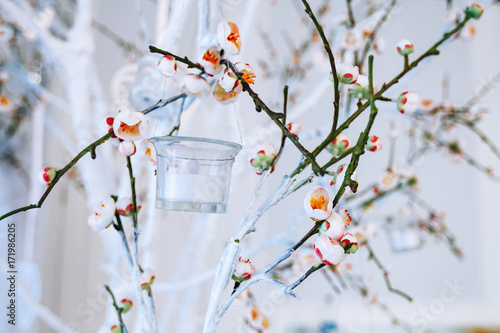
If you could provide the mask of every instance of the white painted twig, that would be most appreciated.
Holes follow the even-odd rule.
[[[144,17],[143,11],[142,9],[141,0],[134,0],[134,3],[136,12],[141,30],[141,36],[146,50],[149,47],[150,41],[148,29],[146,21]]]
[[[222,294],[226,288],[232,275],[243,238],[255,229],[255,224],[266,211],[285,197],[284,195],[292,183],[291,179],[285,176],[278,187],[250,218],[242,219],[239,227],[227,245],[217,269],[205,318],[203,333],[214,333],[218,323],[217,317],[218,307]]]

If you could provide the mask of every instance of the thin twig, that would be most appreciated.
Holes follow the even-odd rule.
[[[4,219],[15,214],[26,211],[31,209],[40,208],[54,187],[62,177],[66,173],[84,156],[88,153],[95,154],[96,147],[100,145],[109,139],[113,136],[113,131],[105,135],[89,145],[85,148],[76,156],[65,166],[61,169],[56,171],[56,175],[54,179],[47,188],[41,197],[38,203],[22,207],[11,211],[1,216],[0,215],[0,220]]]
[[[235,67],[231,62],[226,60],[224,62],[238,78],[243,87],[243,90],[247,92],[253,100],[257,110],[264,110],[266,113],[281,130],[284,135],[293,143],[302,154],[305,158],[312,166],[313,172],[320,175],[324,175],[324,174],[321,168],[317,163],[313,155],[299,142],[298,138],[289,131],[286,125],[285,125],[279,120],[285,115],[273,111],[261,100],[257,93],[255,93],[247,82],[243,79],[243,74],[237,71]]]
[[[380,29],[386,20],[387,20],[388,16],[397,2],[397,0],[392,0],[390,4],[388,6],[384,14],[381,18],[377,23],[374,29],[372,34],[369,36],[367,41],[365,45],[361,56],[359,60],[359,65],[358,63],[359,68],[363,68],[364,62],[367,56],[369,51],[371,48]]]
[[[352,185],[350,184],[354,181],[350,178],[356,169],[359,161],[360,156],[365,153],[365,147],[368,140],[370,131],[378,112],[378,110],[375,105],[374,89],[373,84],[373,57],[371,54],[368,59],[368,68],[369,90],[369,101],[371,108],[369,119],[366,126],[364,131],[360,135],[352,153],[351,160],[345,172],[345,175],[342,183],[333,201],[333,208],[337,205],[344,192],[346,187]]]
[[[319,23],[312,10],[310,6],[306,0],[301,0],[305,8],[305,12],[309,15],[314,24],[323,43],[324,48],[328,56],[332,73],[332,77],[334,85],[334,112],[332,128],[331,132],[335,132],[337,127],[339,115],[340,99],[339,79],[338,79],[334,56],[327,38],[320,23]]]
[[[439,54],[438,47],[461,30],[470,19],[467,15],[463,20],[456,25],[454,29],[449,32],[444,34],[440,39],[418,58],[410,64],[408,69],[404,69],[388,83],[384,83],[378,93],[374,95],[374,100],[379,100],[383,98],[383,93],[385,92],[394,85],[409,72],[418,66],[422,61],[428,57]],[[345,122],[338,127],[336,131],[329,134],[321,144],[316,147],[312,152],[312,156],[317,156],[339,133],[348,128],[353,121],[366,109],[370,106],[371,102],[366,102],[359,106],[357,111],[352,114]],[[308,160],[304,160],[296,169],[303,169],[309,162]]]
[[[297,280],[285,289],[285,292],[290,291],[290,292],[297,287],[304,281],[313,273],[318,270],[319,270],[325,266],[327,266],[325,264],[321,263],[322,264],[315,265],[313,266]]]
[[[156,53],[170,56],[174,58],[175,60],[185,64],[190,68],[195,68],[199,70],[200,70],[200,74],[204,74],[205,72],[204,68],[200,64],[190,61],[186,56],[183,58],[164,50],[158,48],[150,44],[149,49],[151,53]]]
[[[346,4],[348,11],[349,22],[349,26],[350,28],[354,28],[356,25],[356,24],[353,12],[352,5],[352,0],[346,0]]]
[[[399,295],[406,299],[410,302],[412,302],[412,298],[410,296],[403,292],[399,290],[393,288],[389,278],[386,269],[374,253],[371,247],[367,241],[365,241],[364,245],[365,245],[369,253],[369,259],[370,259],[374,261],[376,265],[383,274],[384,279],[387,286],[387,289],[391,292]]]

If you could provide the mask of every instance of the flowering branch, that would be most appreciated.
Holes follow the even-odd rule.
[[[133,210],[132,219],[133,217],[133,228],[134,232],[133,243],[134,247],[133,256],[133,273],[139,281],[139,275],[142,270],[139,263],[139,254],[138,256],[139,249],[138,240],[139,236],[138,223],[138,219],[137,215],[138,211],[136,194],[135,183],[135,178],[133,174],[133,170],[130,156],[127,156],[127,167],[129,174],[130,181]],[[151,306],[150,310],[151,314],[151,319],[153,327],[153,331],[156,332],[156,319],[154,303],[151,288],[148,288],[148,295]],[[141,306],[145,307],[144,301],[142,299],[142,291],[141,293]]]
[[[337,205],[347,186],[350,186],[354,182],[351,177],[357,167],[360,156],[365,153],[365,147],[367,143],[370,131],[376,116],[377,116],[378,110],[375,105],[375,100],[373,82],[373,55],[370,55],[368,59],[368,68],[369,90],[369,101],[371,108],[370,116],[364,131],[363,131],[359,137],[356,145],[353,149],[351,160],[347,169],[342,183],[333,201],[333,208]]]
[[[199,70],[200,70],[200,74],[204,74],[205,73],[205,69],[200,64],[190,61],[186,56],[183,58],[164,50],[158,48],[150,44],[149,49],[151,53],[156,53],[170,56],[174,58],[175,60],[185,64],[190,68],[195,68]]]
[[[420,62],[428,57],[439,54],[438,47],[442,45],[446,41],[460,31],[471,18],[468,15],[449,32],[444,34],[441,38],[416,60],[409,64],[408,68],[405,68],[388,83],[384,83],[378,93],[373,96],[373,100],[384,100],[383,93],[385,92],[394,85],[409,72],[413,69],[417,67]],[[357,111],[352,114],[345,122],[338,127],[336,131],[330,133],[327,137],[312,153],[313,156],[317,156],[339,133],[348,128],[353,121],[365,110],[371,105],[371,101],[359,105]],[[309,162],[308,160],[302,162],[299,168],[305,168]]]
[[[108,285],[104,285],[105,289],[107,290],[111,297],[113,302],[112,304],[116,311],[120,325],[121,329],[123,333],[127,333],[128,332],[122,318],[122,315],[123,309],[119,307],[117,303],[114,295]]]
[[[280,128],[282,132],[286,137],[292,141],[309,163],[311,163],[313,170],[315,174],[324,175],[324,173],[320,166],[317,163],[314,156],[307,149],[302,146],[297,137],[288,130],[287,126],[282,123],[279,119],[284,117],[284,113],[278,113],[271,110],[260,98],[257,93],[254,92],[250,86],[245,80],[242,73],[238,71],[232,63],[227,60],[222,61],[229,66],[232,72],[237,76],[239,81],[243,85],[243,90],[247,92],[253,100],[254,103],[258,112],[264,110],[273,121]]]
[[[91,155],[92,159],[96,159],[96,147],[100,145],[109,139],[114,135],[111,131],[85,148],[63,168],[57,171],[55,177],[45,191],[38,202],[38,203],[22,207],[11,211],[1,216],[0,217],[0,221],[8,217],[16,214],[22,212],[32,209],[40,208],[56,184],[60,179],[66,173],[84,156],[88,153],[92,154]]]

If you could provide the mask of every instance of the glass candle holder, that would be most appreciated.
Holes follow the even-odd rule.
[[[232,167],[235,157],[241,149],[241,145],[225,141],[193,137],[165,136],[163,137],[153,137],[150,141],[154,144],[157,154],[157,172],[156,209],[190,212],[209,213],[226,213]]]

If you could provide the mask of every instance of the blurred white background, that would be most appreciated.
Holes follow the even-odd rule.
[[[371,243],[381,261],[392,266],[392,285],[414,297],[412,304],[387,291],[381,275],[363,248],[350,260],[356,273],[373,276],[373,286],[380,298],[401,319],[407,321],[424,319],[424,327],[441,333],[451,327],[500,327],[500,270],[497,241],[500,230],[498,210],[500,184],[491,181],[465,163],[455,164],[448,156],[438,153],[426,158],[417,169],[422,197],[439,211],[446,212],[448,225],[465,255],[462,261],[457,260],[444,244],[430,238],[420,250],[401,253],[392,253],[386,228],[380,226],[377,239]],[[103,265],[104,259],[122,255],[119,246],[111,254],[109,244],[120,244],[111,229],[99,235],[86,226],[89,210],[83,190],[64,179],[54,190],[42,209],[19,215],[2,222],[2,236],[7,222],[17,222],[18,261],[25,261],[26,269],[19,269],[25,289],[38,296],[45,307],[78,332],[97,332],[103,323],[112,320],[114,314],[102,305],[109,301],[101,286],[110,279]],[[212,280],[210,273],[203,283],[180,291],[172,290],[175,284],[209,272],[215,267],[229,238],[236,228],[258,178],[246,165],[245,149],[238,157],[233,176],[229,213],[223,216],[210,216],[160,212],[141,243],[146,252],[144,262],[155,270],[157,278],[154,287],[161,332],[200,332]],[[477,35],[469,41],[457,40],[445,47],[440,56],[432,58],[386,94],[395,99],[402,91],[415,90],[421,97],[439,100],[442,95],[442,79],[446,72],[449,77],[449,100],[458,105],[469,99],[483,83],[500,71],[499,53],[500,8],[492,5],[476,24]],[[267,285],[256,285],[254,290],[271,321],[269,332],[297,332],[296,327],[313,330],[324,320],[336,321],[342,332],[399,332],[382,313],[353,292],[334,293],[320,274],[315,274],[297,289],[301,301],[275,293],[277,288]],[[307,37],[300,1],[248,0],[247,7],[239,0],[211,1],[221,19],[231,20],[240,25],[243,42],[242,60],[253,65],[257,75],[255,89],[269,105],[282,99],[282,84],[277,80],[262,80],[263,73],[256,61],[268,55],[259,33],[264,31],[271,35],[284,55],[280,62],[291,61],[282,36],[286,34],[299,43]],[[442,34],[447,1],[433,0],[411,1],[405,0],[400,2],[381,32],[387,43],[387,50],[375,59],[375,79],[379,85],[390,80],[403,66],[402,60],[395,50],[396,43],[405,37],[415,44],[415,57],[432,45]],[[244,147],[257,140],[278,142],[279,134],[264,114],[256,113],[250,98],[242,96],[236,104],[221,107],[210,97],[186,112],[180,134],[202,136],[240,142],[239,125]],[[292,240],[296,240],[312,226],[302,211],[303,196],[314,185],[308,185],[268,212],[257,225],[257,232],[249,236],[244,248],[249,248],[286,229],[294,218],[301,220]],[[139,24],[133,1],[115,0],[92,1],[94,19],[146,52],[141,43]],[[111,87],[116,73],[131,61],[113,41],[92,29],[96,69],[112,115],[117,111]],[[1,163],[0,197],[2,213],[29,202],[26,183],[5,165]],[[183,14],[188,21],[176,31],[164,31],[174,39],[172,52],[195,59],[197,55],[194,45],[197,11],[192,1],[184,1]],[[389,103],[380,103],[380,114],[372,132],[388,142],[389,121],[394,121],[403,138],[398,140],[397,156],[406,154],[408,147],[404,135],[409,129],[409,122]],[[306,133],[327,123],[331,120],[331,89],[327,89],[296,120]],[[368,184],[384,171],[389,153],[387,148],[376,154],[365,154],[361,159],[358,182]],[[496,90],[480,104],[490,110],[480,126],[494,142],[500,143],[498,99],[500,92]],[[46,129],[43,142],[44,148],[43,165],[64,166],[71,158],[51,132]],[[321,77],[318,66],[306,80],[290,82],[291,91],[299,92],[296,110],[290,108],[290,116],[300,109],[300,100],[312,95],[320,80],[327,80],[327,67]],[[294,169],[300,156],[289,143],[280,165],[265,187],[263,197],[276,187],[282,176]],[[37,319],[31,324],[33,305],[25,303],[18,312],[20,332],[53,332],[44,322]],[[466,149],[483,163],[500,170],[499,165],[487,147],[465,134]],[[191,247],[210,241],[209,252],[200,253],[200,258],[183,258],[182,251],[193,227],[200,230]],[[150,34],[161,25],[156,19],[161,1],[143,0],[142,6]],[[243,309],[235,304],[221,322],[220,332],[236,332]],[[251,259],[258,269],[271,262],[286,246],[281,244],[267,248]],[[398,210],[398,200],[389,199],[369,214],[372,218]],[[450,283],[464,286],[453,301],[439,304]],[[364,128],[365,118],[361,117],[348,131],[353,137]],[[332,1],[331,12],[345,10],[344,1]],[[16,332],[1,319],[1,332]],[[353,0],[354,11],[362,11],[364,2]],[[59,124],[70,123],[69,117],[57,117]],[[452,1],[455,6],[463,8],[467,1]],[[303,143],[313,148],[318,139]],[[2,293],[0,300],[2,308],[7,296]],[[0,253],[4,256],[4,241],[2,237]],[[29,164],[29,149],[23,159]],[[30,262],[39,269],[38,277]],[[28,231],[34,227],[34,239]]]

